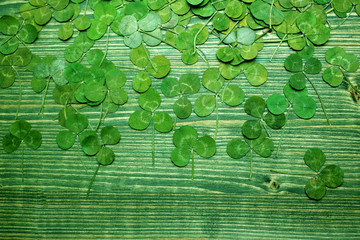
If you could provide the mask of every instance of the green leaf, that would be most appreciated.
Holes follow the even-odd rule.
[[[293,74],[290,78],[289,83],[292,88],[299,91],[304,89],[306,86],[306,81],[305,75],[301,72]]]
[[[2,140],[4,150],[5,152],[10,153],[15,152],[13,151],[17,150],[21,143],[21,139],[11,134],[6,134],[3,138],[3,142]]]
[[[268,72],[264,66],[259,63],[255,63],[246,69],[244,73],[247,79],[252,86],[259,86],[266,82],[268,74]]]
[[[159,93],[154,88],[150,88],[144,93],[140,94],[139,99],[139,104],[143,109],[148,111],[153,112],[160,106],[161,102],[161,98]]]
[[[261,128],[259,120],[249,120],[245,121],[242,127],[242,132],[245,137],[249,139],[254,139],[258,138],[261,134],[262,131]]]
[[[101,2],[95,6],[94,11],[94,18],[99,20],[107,25],[109,25],[112,23],[115,18],[117,14],[115,7],[106,2]]]
[[[270,112],[268,112],[263,118],[266,123],[270,128],[275,129],[281,129],[286,123],[286,117],[284,113],[283,113],[279,115],[275,115]]]
[[[342,59],[341,62],[341,67],[346,70],[344,71],[351,72],[356,72],[359,67],[359,61],[356,55],[351,53],[349,54],[345,54]]]
[[[304,71],[309,74],[316,74],[320,73],[322,66],[321,62],[316,58],[315,58],[312,57],[307,60],[306,61],[304,67]]]
[[[28,43],[32,43],[37,39],[38,33],[36,29],[33,25],[29,24],[25,24],[21,29],[18,34],[18,36],[23,42]]]
[[[299,96],[294,97],[293,104],[293,109],[296,115],[304,119],[308,119],[312,118],[315,114],[316,110],[316,103],[311,97],[298,95]]]
[[[24,139],[25,144],[29,147],[33,149],[37,149],[41,146],[42,142],[42,136],[40,132],[36,130],[31,130],[26,136]]]
[[[173,142],[176,147],[179,148],[186,149],[192,149],[195,143],[198,138],[198,134],[196,130],[193,127],[189,126],[182,126],[174,132],[173,137]]]
[[[104,100],[108,90],[105,86],[100,83],[95,81],[92,81],[87,84],[86,83],[85,92],[85,96],[89,101],[96,102],[100,102]]]
[[[68,45],[65,49],[65,58],[68,62],[72,63],[78,61],[81,57],[83,53],[81,48],[80,48],[75,44],[71,44],[73,45]]]
[[[47,0],[48,4],[53,8],[56,10],[61,10],[65,8],[69,3],[69,0]]]
[[[89,17],[87,16],[81,16],[77,18],[73,21],[75,27],[80,31],[83,31],[89,28],[90,28],[91,24],[91,21]]]
[[[200,89],[201,84],[200,81],[199,77],[195,74],[189,73],[181,75],[181,76],[179,80],[179,84],[180,90],[182,94],[193,94],[197,93]]]
[[[6,68],[0,69],[0,87],[3,88],[7,88],[11,86],[12,86],[15,81],[15,73],[12,68],[8,67],[10,68]]]
[[[96,156],[98,162],[102,165],[110,165],[115,159],[115,153],[110,148],[106,147],[102,147],[99,151]]]
[[[120,31],[122,35],[126,36],[130,36],[131,35],[137,31],[138,27],[137,19],[132,15],[126,15],[128,16],[124,16],[120,22],[119,27],[119,31]]]
[[[178,80],[174,78],[171,78],[167,77],[162,80],[161,86],[161,90],[163,94],[167,97],[174,97],[179,95],[180,93],[180,85]]]
[[[208,158],[212,157],[216,152],[216,145],[215,141],[212,137],[208,136],[203,136],[197,140],[194,146],[194,150],[197,154],[201,156],[201,157]]]
[[[94,19],[91,24],[91,25],[87,31],[87,35],[90,39],[95,40],[97,40],[104,36],[106,32],[108,26],[103,22],[97,19]]]
[[[16,137],[22,140],[26,137],[26,135],[30,132],[31,126],[27,121],[23,120],[19,120],[13,123],[12,123],[9,129],[10,133]]]
[[[306,87],[302,90],[298,91],[292,88],[288,82],[284,87],[283,92],[285,96],[291,104],[292,103],[293,103],[295,97],[298,96],[307,96],[308,92]]]
[[[269,138],[265,138],[261,143],[254,146],[254,151],[262,157],[266,158],[271,156],[273,151],[274,151],[274,145],[273,141]]]
[[[155,112],[153,118],[153,123],[156,130],[163,133],[169,132],[172,130],[173,126],[173,121],[171,117],[168,113],[162,112]]]
[[[86,155],[92,156],[98,153],[100,150],[102,146],[100,141],[97,135],[95,135],[91,134],[83,139],[81,142],[82,149]]]
[[[245,94],[243,90],[239,87],[235,85],[228,85],[224,90],[219,93],[221,94],[219,94],[222,101],[228,105],[233,107],[236,106],[240,105],[243,102],[245,98]]]
[[[40,25],[44,25],[49,22],[52,17],[52,12],[49,7],[50,6],[43,6],[45,7],[41,7],[34,10],[34,19],[36,23],[36,24]]]
[[[337,66],[341,65],[342,59],[345,55],[346,53],[344,49],[340,47],[336,46],[336,47],[331,48],[326,51],[325,58],[327,62],[333,65],[337,65]]]
[[[150,124],[152,116],[151,112],[147,111],[140,109],[142,110],[137,110],[130,115],[129,120],[129,124],[131,128],[138,130],[143,130],[147,128]]]
[[[69,130],[78,134],[84,130],[88,125],[88,120],[86,116],[79,113],[77,113],[69,115],[65,122],[65,125]]]
[[[130,59],[133,64],[139,67],[144,68],[148,65],[149,61],[148,56],[150,56],[150,54],[147,48],[146,49],[143,45],[139,46],[139,47],[131,49],[130,54]]]
[[[266,104],[268,109],[272,114],[277,115],[284,113],[287,109],[289,105],[288,102],[284,96],[279,94],[273,94],[267,99]]]
[[[180,97],[174,104],[173,109],[176,116],[181,119],[185,119],[189,117],[191,115],[192,111],[192,105],[190,101],[185,97]]]
[[[236,36],[237,42],[241,43],[242,44],[250,46],[251,45],[255,42],[256,38],[256,33],[252,29],[245,27],[241,27],[243,28],[239,28],[236,32]]]
[[[344,173],[342,169],[339,167],[335,165],[327,165],[320,173],[320,177],[323,181],[326,186],[328,187],[335,188],[341,185],[343,182]]]
[[[326,157],[322,150],[320,148],[314,147],[316,148],[311,148],[307,150],[304,156],[304,160],[306,164],[307,165],[313,170],[317,172],[319,171],[324,164],[326,160]]]
[[[300,56],[297,54],[291,54],[286,58],[284,63],[285,69],[291,72],[299,72],[303,70],[303,62],[301,56]]]
[[[262,118],[262,116],[265,110],[266,104],[265,100],[263,98],[256,96],[252,96],[245,101],[245,105],[244,106],[245,112],[251,116],[258,118]]]
[[[59,28],[58,36],[61,40],[65,41],[71,38],[73,34],[73,28],[72,23],[68,22],[66,23]]]
[[[193,53],[193,50],[189,49],[188,50],[184,50],[182,53],[181,58],[184,64],[190,65],[195,64],[198,60],[198,54],[197,52]]]
[[[187,165],[189,163],[191,155],[191,151],[189,149],[181,148],[176,148],[172,151],[171,156],[171,160],[173,163],[175,165],[179,167],[183,167]]]
[[[326,193],[326,188],[324,182],[320,179],[322,178],[314,177],[310,179],[309,179],[305,186],[305,192],[310,199],[319,200],[321,200],[324,196]]]
[[[148,64],[146,68],[146,69],[153,77],[158,78],[162,78],[166,76],[167,76],[170,71],[170,63],[168,59],[164,56],[160,55],[161,56],[156,56],[151,59],[152,64]]]
[[[243,157],[248,153],[250,149],[248,145],[243,141],[241,139],[237,138],[238,139],[233,139],[227,143],[227,153],[230,157],[235,159],[239,159]]]
[[[120,142],[121,137],[120,133],[115,127],[111,126],[105,126],[101,131],[101,137],[104,144],[107,144],[114,145]]]
[[[216,99],[214,95],[203,95],[196,99],[194,107],[194,111],[198,116],[203,117],[210,115],[214,110],[215,108],[216,103]]]
[[[161,19],[159,15],[153,12],[149,12],[146,16],[146,17],[142,19],[138,22],[139,26],[140,29],[144,31],[151,32],[158,28],[161,24]]]
[[[2,34],[7,35],[14,35],[18,32],[21,23],[19,19],[13,16],[7,15],[3,15],[5,16],[1,16],[0,21],[0,30]]]
[[[124,86],[126,82],[126,75],[119,69],[113,69],[111,70],[106,72],[105,74],[106,84],[109,89],[116,89],[120,88]]]
[[[76,135],[72,132],[68,130],[63,130],[59,132],[56,138],[56,141],[59,147],[62,149],[66,150],[70,148],[74,145],[76,137]]]
[[[330,36],[330,29],[325,26],[321,24],[318,24],[311,28],[311,31],[306,35],[313,44],[317,45],[321,45],[325,43],[329,40]]]
[[[47,79],[41,78],[40,79],[35,77],[33,77],[32,79],[31,86],[32,84],[32,89],[37,93],[38,93],[42,92],[45,88],[47,83]]]
[[[222,87],[224,84],[225,79],[221,76],[218,68],[207,68],[203,74],[202,79],[202,84],[203,84],[205,88],[214,93],[218,93],[218,92]]]
[[[219,60],[223,62],[229,62],[233,60],[234,58],[234,52],[232,48],[228,47],[222,47],[217,50],[216,55]]]

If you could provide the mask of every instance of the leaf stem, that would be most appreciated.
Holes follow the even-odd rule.
[[[193,49],[193,53],[191,54],[195,54],[196,52],[196,40],[201,31],[207,26],[218,11],[215,11],[210,17],[206,23],[201,27],[199,31],[195,34],[194,38],[193,47],[194,45]]]
[[[288,35],[287,33],[286,33],[277,46],[270,59],[270,63],[274,57],[276,53],[279,49],[285,39]]]
[[[277,149],[276,153],[275,158],[278,158],[279,153],[283,137],[287,123],[288,120],[289,108],[288,109],[286,116],[285,124],[282,129],[281,135]]]
[[[89,0],[86,0],[84,14],[85,17],[87,13],[87,9]]]
[[[326,14],[328,14],[334,10],[334,8],[330,8],[330,9],[326,11]]]
[[[356,87],[358,86],[353,85],[349,79],[348,78],[342,70],[344,76],[344,80],[349,86],[350,84],[350,86],[355,92],[360,93],[360,90]]]
[[[305,73],[306,72],[303,72],[305,76],[315,91],[315,92],[317,95],[321,104],[322,108],[328,123],[328,125],[331,125],[330,121],[327,114],[324,104],[320,96],[320,95],[317,90],[315,86],[311,80],[309,79]]]
[[[99,162],[98,165],[94,174],[88,188],[87,195],[87,199],[89,196],[92,185],[99,170],[101,165],[100,164]]]
[[[24,182],[24,145],[22,142],[22,182]]]
[[[44,91],[41,107],[40,112],[43,118],[44,112],[43,113],[45,102],[45,101],[47,94],[47,93],[49,86],[51,78],[49,75],[48,80],[48,81],[46,85],[45,92]]]
[[[103,107],[103,104],[101,104],[100,115],[99,120],[95,129],[96,132],[99,128],[102,120]]]
[[[253,179],[252,178],[253,172],[253,149],[251,149],[250,152],[250,171],[249,180]]]
[[[172,47],[180,52],[182,51],[174,45],[168,42],[167,41],[160,38],[145,31],[137,30],[142,33],[150,36],[161,41],[162,42]]]
[[[150,63],[150,64],[155,71],[156,73],[157,71],[152,62],[149,54],[147,51],[146,46],[145,48],[144,43],[142,43],[142,46],[144,50],[146,56]]]
[[[216,140],[217,133],[218,131],[219,121],[218,106],[218,96],[216,93],[215,98],[215,103],[216,119],[216,126],[214,134],[214,140]]]
[[[268,130],[266,126],[266,124],[265,124],[263,119],[260,119],[260,122],[264,129],[267,135],[267,136],[271,138],[270,132]]]
[[[176,114],[175,117],[173,126],[173,130],[175,130],[177,121],[178,116],[177,118]]]
[[[192,180],[194,180],[194,151],[192,147],[191,151],[192,157]]]
[[[107,56],[108,52],[109,39],[110,33],[110,26],[108,26],[107,29],[107,33],[106,46],[105,53],[99,65],[99,68],[103,63],[104,61]]]
[[[15,117],[15,120],[17,120],[20,110],[21,103],[22,99],[22,82],[20,78],[19,74],[17,70],[14,66],[11,66],[13,70],[14,70],[16,74],[19,78],[19,96],[17,110]]]
[[[231,28],[226,34],[223,38],[222,37],[218,43],[219,44],[220,44],[232,33],[235,28],[235,26],[236,28],[238,23],[239,25],[240,20],[238,20]]]
[[[155,166],[155,125],[153,121],[152,123],[152,164],[154,168]]]
[[[314,175],[314,173],[306,172],[289,172],[277,170],[272,169],[269,171],[282,174],[293,175]]]

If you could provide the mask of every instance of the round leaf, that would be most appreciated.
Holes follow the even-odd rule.
[[[216,145],[215,141],[212,137],[208,136],[203,136],[197,140],[194,146],[194,150],[197,154],[201,156],[201,157],[208,158],[212,157],[216,152]]]
[[[214,110],[215,108],[216,103],[216,99],[214,95],[203,95],[196,99],[194,107],[194,111],[198,116],[203,117],[210,115]]]
[[[17,150],[21,143],[21,139],[11,134],[7,134],[3,137],[3,141],[2,141],[5,152],[10,153],[15,152],[13,151]]]
[[[181,97],[174,103],[173,110],[174,112],[177,117],[181,119],[185,119],[189,117],[191,115],[192,111],[192,105],[190,101],[185,97]]]
[[[69,115],[65,122],[65,126],[70,130],[78,134],[84,130],[88,125],[88,120],[86,116],[79,113],[77,113]]]
[[[59,132],[56,138],[56,141],[59,147],[62,149],[66,150],[70,148],[74,145],[76,137],[76,135],[72,132],[67,130],[63,130]]]
[[[304,156],[304,160],[306,164],[307,165],[313,170],[317,172],[319,171],[324,164],[326,160],[326,156],[325,155],[321,149],[316,147],[307,150]]]
[[[97,135],[93,135],[93,134],[86,137],[81,141],[81,145],[83,150],[86,155],[92,156],[96,154],[100,151],[101,147],[102,146],[100,141]]]
[[[261,118],[265,110],[266,103],[264,99],[260,97],[256,96],[249,97],[246,101],[244,106],[245,112],[251,116],[258,118]]]
[[[175,165],[179,167],[183,167],[187,165],[189,163],[191,155],[191,151],[188,149],[180,148],[176,148],[172,151],[171,156],[171,160],[173,163]]]
[[[150,88],[144,93],[140,94],[139,99],[139,104],[143,109],[148,111],[153,112],[160,106],[161,100],[160,94],[154,88]]]
[[[242,132],[245,137],[249,139],[254,139],[258,138],[261,134],[262,130],[261,129],[260,122],[257,120],[248,120],[246,121],[245,121],[242,127]]]
[[[104,147],[100,149],[96,156],[98,162],[102,165],[110,165],[115,159],[115,153],[111,149],[107,147]]]
[[[164,112],[155,112],[153,118],[153,123],[156,130],[163,133],[169,132],[172,130],[173,126],[173,121],[170,115]]]
[[[232,107],[239,105],[243,102],[245,98],[245,94],[243,90],[239,87],[235,85],[228,85],[224,90],[220,92],[220,97],[223,102],[230,106],[234,106]]]
[[[266,104],[268,109],[272,114],[277,115],[284,113],[288,107],[288,102],[284,96],[279,94],[273,94],[267,99]]]
[[[12,123],[9,129],[10,133],[16,137],[22,140],[25,138],[25,137],[29,132],[31,128],[31,126],[27,121],[23,120],[19,120],[13,123]]]
[[[227,153],[230,157],[235,159],[239,159],[243,157],[248,153],[250,149],[248,145],[243,141],[241,139],[237,138],[238,139],[234,139],[227,143]]]
[[[130,115],[129,120],[129,124],[131,128],[138,130],[143,130],[147,128],[150,124],[152,116],[152,114],[148,111],[143,110],[139,109],[141,110],[137,110]]]
[[[324,182],[320,179],[322,178],[314,177],[310,179],[309,179],[305,186],[305,192],[310,199],[319,200],[321,200],[325,194],[326,192],[326,188]]]
[[[341,185],[343,182],[344,173],[342,169],[339,167],[335,165],[327,165],[320,173],[320,177],[323,181],[326,186],[328,187],[335,188]]]
[[[104,144],[108,144],[113,145],[119,143],[121,138],[120,132],[114,127],[112,126],[105,126],[101,131],[101,138]]]
[[[151,59],[151,63],[153,64],[148,64],[146,68],[146,69],[150,74],[156,78],[162,78],[166,76],[170,71],[170,63],[168,59],[164,56],[159,55],[161,56],[156,56]]]
[[[31,130],[24,139],[25,144],[29,147],[33,149],[37,149],[41,146],[42,142],[42,136],[40,132],[36,130]]]
[[[313,117],[316,111],[316,102],[310,97],[306,96],[302,96],[298,95],[299,96],[294,97],[293,104],[293,109],[296,115],[300,117],[300,118],[309,119]]]
[[[173,137],[173,142],[174,144],[177,148],[188,149],[194,148],[193,147],[198,137],[198,133],[197,132],[193,127],[189,126],[182,126],[174,132]]]
[[[259,63],[255,63],[252,65],[247,69],[246,69],[244,73],[247,79],[252,86],[257,86],[261,85],[266,82],[268,74],[268,73],[265,67]]]

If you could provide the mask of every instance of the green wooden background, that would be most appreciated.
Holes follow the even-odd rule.
[[[114,124],[122,133],[121,143],[112,148],[116,153],[116,160],[111,166],[101,167],[93,185],[90,197],[86,199],[87,188],[97,166],[96,159],[84,156],[78,144],[66,152],[59,149],[54,138],[62,128],[57,124],[56,115],[61,108],[52,98],[53,83],[46,99],[45,114],[43,118],[38,114],[42,97],[31,90],[31,72],[19,70],[20,77],[12,87],[0,90],[0,138],[5,135],[15,116],[20,85],[23,93],[19,118],[29,121],[34,129],[40,130],[43,135],[43,145],[36,151],[24,148],[24,183],[21,174],[21,149],[9,155],[0,146],[0,239],[232,239],[360,239],[360,220],[359,105],[352,100],[345,85],[333,89],[321,80],[321,74],[311,76],[322,97],[332,124],[327,124],[315,93],[309,86],[309,95],[316,99],[318,111],[312,120],[301,120],[291,111],[278,158],[271,157],[266,159],[254,155],[254,178],[249,182],[249,155],[239,160],[232,159],[226,155],[226,144],[233,138],[240,136],[242,123],[249,118],[244,112],[243,106],[231,107],[221,104],[219,110],[220,125],[217,141],[217,154],[208,160],[195,156],[195,179],[191,181],[191,167],[177,168],[170,162],[170,154],[173,148],[172,133],[155,135],[156,160],[154,169],[151,162],[151,130],[137,131],[130,129],[127,122],[129,116],[138,106],[137,102],[138,94],[132,90],[131,81],[137,72],[129,60],[129,50],[122,42],[122,38],[111,33],[108,58],[127,74],[125,89],[129,94],[129,102],[113,114],[109,114],[103,126]],[[344,185],[336,189],[329,189],[323,200],[317,202],[309,199],[303,192],[307,177],[276,174],[269,169],[304,171],[310,171],[303,161],[304,152],[311,147],[321,147],[327,156],[327,164],[337,164],[345,171]],[[276,47],[276,43],[267,43],[256,60],[266,65],[269,72],[268,82],[259,87],[252,87],[241,74],[232,82],[241,85],[247,97],[258,95],[265,98],[274,93],[282,93],[282,89],[290,75],[283,68],[283,60],[291,52],[286,44],[281,46],[273,61],[269,62],[270,56]],[[325,50],[334,46],[340,46],[360,57],[360,18],[353,13],[345,24],[332,32],[331,40],[324,46],[318,47],[315,55],[321,59],[324,67],[328,66],[324,59]],[[35,44],[28,47],[35,53],[41,56],[53,54],[62,60],[65,47],[70,43],[60,41],[57,36],[58,23],[52,21],[44,28]],[[202,59],[194,66],[184,66],[178,52],[163,44],[149,50],[152,56],[163,54],[172,62],[170,76],[177,77],[190,71],[201,75],[208,66]],[[178,126],[193,125],[199,132],[199,136],[214,134],[215,114],[201,119],[193,113],[189,119],[178,122]],[[200,48],[208,55],[210,66],[217,67],[215,55],[218,39],[212,38]],[[0,5],[0,15],[15,13],[24,0],[1,0]],[[99,115],[99,108],[86,108],[81,111],[89,117],[91,126],[95,126]],[[163,97],[161,109],[172,114],[173,99]],[[271,131],[276,147],[280,139],[281,131]],[[95,48],[105,49],[105,38],[96,43]],[[360,80],[360,71],[347,76],[353,80]],[[159,89],[161,80],[153,79],[153,87]],[[335,25],[341,21],[333,16],[329,21]],[[272,187],[275,181],[280,186],[277,190]],[[198,94],[190,99],[193,103]]]

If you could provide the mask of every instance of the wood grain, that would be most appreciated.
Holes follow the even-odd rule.
[[[317,113],[312,120],[301,120],[291,111],[278,158],[264,158],[254,155],[254,178],[249,182],[249,155],[239,160],[232,159],[226,155],[226,143],[234,138],[241,136],[241,127],[244,121],[251,118],[244,113],[243,105],[234,108],[219,104],[220,127],[217,139],[217,154],[208,160],[195,156],[195,179],[191,181],[191,167],[177,168],[170,162],[170,154],[173,148],[172,133],[155,135],[156,163],[153,169],[151,161],[151,130],[137,131],[130,129],[127,122],[129,116],[138,106],[137,102],[138,94],[132,90],[131,81],[137,72],[129,60],[129,50],[123,43],[121,37],[111,34],[108,59],[125,72],[128,79],[125,88],[129,95],[129,102],[113,114],[109,114],[104,125],[114,125],[120,130],[122,137],[120,144],[112,148],[116,153],[116,160],[111,166],[101,167],[91,190],[90,198],[86,199],[87,187],[97,166],[96,159],[84,156],[78,144],[66,151],[59,149],[54,138],[62,128],[57,123],[56,117],[61,107],[55,103],[51,96],[53,83],[46,99],[45,113],[43,118],[38,114],[41,103],[41,95],[33,92],[31,88],[32,73],[19,68],[20,79],[9,89],[1,89],[0,108],[0,138],[5,135],[15,116],[20,85],[23,89],[19,119],[28,120],[32,126],[43,134],[43,146],[37,151],[24,148],[24,183],[21,174],[21,149],[9,155],[0,146],[0,239],[258,239],[360,239],[360,224],[359,105],[353,101],[343,85],[333,89],[323,81],[320,75],[310,76],[322,97],[332,124],[328,126],[315,92],[309,86],[309,95],[317,101]],[[274,169],[289,171],[310,171],[303,161],[303,155],[308,147],[322,147],[327,157],[327,163],[340,165],[345,173],[344,183],[340,188],[328,190],[324,199],[318,202],[309,200],[303,192],[307,177],[276,174],[269,170]],[[273,43],[267,43],[256,60],[265,65],[269,72],[268,82],[259,87],[251,87],[242,73],[232,82],[240,85],[247,97],[259,95],[265,98],[274,93],[280,93],[291,75],[283,69],[283,61],[291,51],[284,43],[270,63],[269,58],[277,46]],[[359,17],[353,14],[344,25],[331,32],[331,39],[326,45],[318,47],[315,54],[321,61],[324,69],[328,65],[324,59],[325,50],[338,45],[360,57],[360,32]],[[65,47],[70,43],[58,40],[56,30],[59,24],[53,21],[41,31],[37,43],[28,47],[39,56],[55,55],[62,60]],[[209,65],[201,60],[194,66],[185,66],[181,61],[180,54],[163,43],[160,47],[150,48],[151,56],[162,54],[168,57],[171,62],[170,76],[178,77],[187,72],[194,72],[200,76]],[[188,120],[178,120],[178,126],[193,125],[201,135],[213,135],[215,127],[215,114],[200,119],[193,113]],[[210,67],[218,65],[215,55],[218,40],[212,37],[201,49],[208,55]],[[5,1],[0,2],[0,15],[16,12],[23,1]],[[92,127],[96,125],[99,115],[99,108],[86,108],[81,111],[88,116]],[[162,95],[163,100],[160,108],[173,116],[172,105],[176,99],[166,98]],[[275,146],[279,143],[281,131],[271,131]],[[360,71],[347,75],[351,80],[360,80]],[[96,43],[95,48],[105,49],[105,38]],[[160,89],[161,80],[153,79],[153,88]],[[202,89],[200,93],[190,97],[191,103],[206,90]],[[333,16],[328,20],[335,24],[338,20]],[[274,182],[280,187],[276,190]]]

